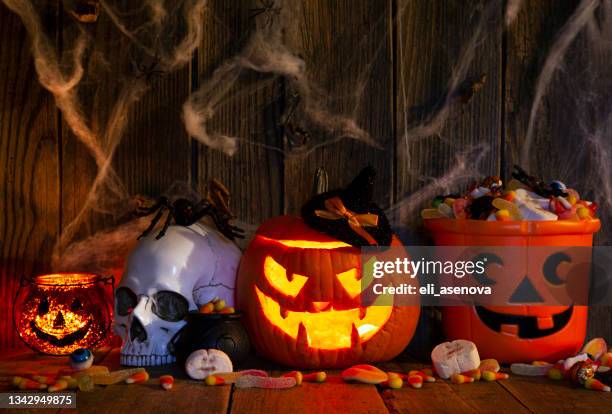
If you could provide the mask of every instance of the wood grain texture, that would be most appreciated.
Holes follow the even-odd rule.
[[[193,181],[201,192],[205,192],[211,178],[219,178],[231,192],[231,207],[240,222],[246,225],[247,234],[252,234],[258,225],[266,219],[282,212],[283,159],[280,153],[261,146],[281,148],[281,141],[274,124],[281,102],[277,83],[272,76],[243,70],[236,82],[229,90],[224,101],[208,124],[209,131],[240,138],[236,153],[231,156],[194,141],[196,157]],[[245,46],[254,29],[253,8],[262,7],[256,0],[233,3],[221,0],[209,1],[205,15],[204,34],[201,46],[198,50],[197,69],[194,81],[194,89],[207,81],[221,63],[239,53]]]
[[[488,175],[498,173],[500,164],[502,7],[495,8],[495,3],[472,1],[468,2],[460,1],[399,0],[397,4],[396,89],[396,108],[397,138],[395,179],[396,203],[411,195],[461,164],[457,156],[471,149],[474,158],[481,157],[478,165],[467,163],[466,168],[469,176],[450,184],[453,188],[441,188],[436,191],[453,190],[463,187],[478,174]],[[449,93],[449,87],[455,71],[460,74],[460,65],[467,68],[457,80],[460,95],[485,73],[486,79],[481,91],[477,92],[464,104],[458,96],[451,98],[452,104],[443,128],[432,128]],[[420,225],[419,211],[431,197],[426,197],[415,204],[406,206],[399,211],[396,220],[399,227],[415,228]],[[477,30],[481,21],[485,35],[478,37]],[[470,45],[475,46],[474,54],[470,53]],[[425,131],[419,131],[425,125]]]
[[[0,4],[0,96],[0,296],[0,350],[23,346],[14,330],[12,319],[13,299],[19,286],[20,278],[44,270],[48,263],[55,239],[59,233],[60,223],[59,138],[57,132],[57,113],[51,96],[38,84],[26,32],[18,16],[12,13],[4,4]],[[52,34],[55,29],[57,11],[55,2],[50,2],[43,17],[45,25]]]
[[[411,412],[428,413],[453,412],[488,413],[493,412],[509,412],[526,413],[531,411],[496,382],[481,382],[470,384],[453,384],[448,381],[439,379],[434,383],[424,383],[421,389],[416,390],[406,386],[398,390],[387,389],[382,391],[382,397],[390,412],[395,413]],[[421,369],[422,365],[411,363],[389,363],[384,365],[385,371],[408,372],[413,369]]]
[[[534,413],[548,413],[552,412],[567,413],[573,413],[583,410],[593,413],[609,413],[612,402],[611,394],[574,387],[567,381],[554,381],[547,378],[531,377],[523,377],[515,375],[510,380],[498,382]]]
[[[561,2],[546,0],[527,0],[507,34],[505,97],[504,111],[505,123],[505,149],[507,157],[504,174],[509,177],[513,165],[529,163],[530,173],[549,179],[558,178],[577,190],[591,187],[593,177],[585,173],[587,164],[594,161],[584,154],[588,147],[584,127],[576,118],[583,108],[578,107],[583,103],[574,99],[574,91],[580,94],[582,90],[605,91],[612,80],[612,72],[604,73],[597,76],[584,72],[588,61],[583,59],[580,51],[586,46],[584,36],[580,34],[572,45],[563,66],[568,74],[584,74],[580,76],[554,78],[542,100],[537,116],[528,159],[522,159],[521,154],[525,145],[531,108],[539,75],[545,60],[558,36],[559,32],[574,12],[580,2],[576,0]],[[590,308],[587,338],[603,336],[608,342],[612,342],[612,306],[595,306]],[[595,243],[609,243],[612,232],[612,224],[604,221],[601,230],[595,237]],[[585,194],[586,199],[597,200],[602,194]],[[597,116],[595,109],[591,116]]]
[[[85,115],[107,154],[111,151],[112,141],[108,132],[113,126],[111,117],[125,99],[131,86],[143,84],[142,90],[136,87],[134,103],[127,106],[123,114],[127,119],[127,126],[119,136],[120,142],[114,153],[112,164],[123,186],[124,195],[142,194],[157,198],[175,182],[188,182],[191,168],[191,151],[190,144],[181,120],[181,108],[190,91],[190,64],[172,73],[160,73],[147,77],[147,69],[155,70],[155,56],[145,53],[122,34],[106,13],[101,13],[96,23],[81,25],[64,13],[62,43],[64,48],[69,49],[84,29],[91,38],[92,49],[86,57],[86,75],[83,80],[79,95],[83,103]],[[62,129],[64,137],[63,154],[63,221],[66,225],[78,214],[84,203],[98,171],[94,159],[64,122]],[[89,212],[79,235],[87,235],[111,224],[116,217]],[[164,49],[181,39],[177,36],[163,40]],[[103,199],[93,204],[94,209],[108,201]],[[156,54],[163,52],[149,45]],[[181,25],[177,31],[181,33]]]
[[[304,383],[300,386],[283,390],[257,389],[239,389],[235,388],[232,396],[231,413],[263,413],[267,412],[300,414],[317,413],[368,413],[375,414],[388,412],[375,386],[362,384],[346,384],[333,379],[323,384]]]
[[[306,63],[306,74],[314,89],[321,89],[323,98],[319,103],[333,116],[339,115],[355,120],[357,126],[366,131],[377,147],[348,137],[338,140],[338,134],[327,133],[306,120],[299,103],[291,122],[294,126],[304,129],[310,136],[306,144],[301,146],[291,142],[290,136],[286,134],[284,145],[287,152],[284,171],[284,186],[285,212],[291,214],[299,213],[301,207],[312,195],[313,181],[316,169],[323,166],[329,177],[329,189],[344,187],[367,165],[373,166],[377,171],[374,201],[386,208],[392,201],[393,165],[394,141],[392,127],[392,76],[393,70],[391,32],[391,1],[372,2],[367,0],[351,1],[347,0],[330,2],[322,0],[305,2],[293,10],[297,18],[296,26],[287,35],[287,43],[293,52],[302,57]],[[291,95],[294,91],[288,89],[287,94]]]

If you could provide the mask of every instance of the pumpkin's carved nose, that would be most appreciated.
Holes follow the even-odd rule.
[[[543,302],[542,298],[533,285],[529,280],[529,279],[526,275],[509,299],[509,303],[534,303]]]
[[[61,311],[59,311],[54,321],[53,326],[56,329],[63,328],[65,324],[65,320],[63,315]]]

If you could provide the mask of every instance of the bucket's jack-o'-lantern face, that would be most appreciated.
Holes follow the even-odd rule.
[[[488,274],[475,275],[476,281],[485,286],[496,286],[499,292],[510,292],[510,296],[496,299],[500,302],[504,299],[510,306],[476,306],[475,311],[480,321],[488,328],[498,333],[523,339],[532,339],[545,337],[557,333],[567,326],[572,316],[574,306],[556,306],[559,300],[567,303],[568,299],[566,284],[568,277],[568,265],[573,260],[566,252],[556,252],[549,255],[549,248],[532,249],[532,259],[528,262],[519,258],[519,249],[508,248],[512,250],[511,256],[514,260],[504,260],[498,255],[493,253],[481,254],[475,260],[486,260]],[[494,270],[503,270],[503,276]]]
[[[539,316],[513,315],[504,313],[496,312],[486,307],[480,306],[476,306],[476,312],[481,322],[494,331],[508,335],[516,336],[522,339],[531,339],[545,337],[560,331],[568,324],[571,318],[574,306],[570,306],[565,310],[558,313],[552,313],[547,316]]]
[[[38,338],[55,346],[62,347],[71,345],[85,337],[89,331],[91,323],[87,314],[83,314],[83,304],[79,298],[74,298],[68,307],[63,304],[55,304],[55,306],[51,307],[49,298],[43,296],[38,303],[37,313],[34,319],[30,321],[31,328]]]

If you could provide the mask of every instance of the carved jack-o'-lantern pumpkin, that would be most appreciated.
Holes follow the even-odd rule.
[[[507,295],[508,306],[446,307],[442,309],[444,332],[449,339],[469,339],[476,343],[481,357],[494,358],[505,363],[545,360],[552,362],[576,354],[585,339],[588,307],[576,305],[564,306],[538,306],[538,303],[567,303],[568,299],[557,296],[568,293],[564,284],[574,276],[578,278],[582,275],[568,275],[569,264],[589,262],[583,256],[588,253],[588,249],[572,249],[567,246],[591,246],[593,235],[600,227],[599,220],[582,221],[526,222],[488,222],[469,220],[432,219],[424,221],[438,246],[516,246],[523,254],[518,254],[515,248],[500,249],[496,255],[494,247],[488,257],[487,274],[481,283],[491,285]],[[488,271],[492,267],[497,267],[497,276]],[[578,289],[588,287],[587,282],[577,285]],[[557,301],[550,300],[550,295]]]
[[[24,280],[15,300],[14,317],[16,328],[22,340],[33,349],[44,353],[57,355],[68,354],[79,348],[90,348],[105,339],[110,327],[112,303],[112,278],[107,278],[92,274],[59,273],[37,276]]]
[[[412,338],[419,315],[419,307],[369,306],[363,307],[360,300],[362,267],[359,249],[308,227],[299,217],[281,216],[272,219],[262,225],[242,258],[238,280],[238,305],[245,313],[247,326],[256,349],[265,356],[286,365],[306,368],[341,367],[361,362],[375,362],[391,359],[401,352]],[[394,237],[391,245],[401,245],[398,239]]]

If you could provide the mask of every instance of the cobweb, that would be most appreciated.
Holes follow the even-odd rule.
[[[145,219],[126,219],[126,212],[134,207],[134,194],[129,194],[113,167],[113,158],[130,122],[130,110],[151,88],[150,76],[158,72],[168,74],[189,65],[202,41],[206,13],[212,13],[205,0],[122,2],[100,1],[100,8],[122,39],[127,54],[147,63],[144,68],[113,61],[105,48],[95,42],[88,24],[78,24],[78,34],[71,43],[58,48],[53,34],[47,34],[41,17],[45,7],[29,0],[1,0],[20,17],[29,34],[36,71],[41,85],[51,93],[66,125],[74,137],[83,144],[95,162],[97,173],[91,189],[74,220],[64,226],[54,251],[54,267],[104,271],[121,265],[116,258],[125,256],[148,223]],[[367,104],[364,92],[369,78],[375,75],[372,62],[349,66],[360,59],[362,43],[355,44],[355,58],[347,60],[347,69],[341,74],[354,80],[354,93],[336,97],[313,78],[313,61],[295,51],[287,40],[288,35],[296,35],[303,10],[301,1],[257,1],[255,7],[265,10],[256,16],[241,50],[219,63],[182,105],[183,129],[202,144],[231,156],[241,146],[257,146],[287,158],[305,156],[323,147],[342,140],[356,140],[380,151],[389,137],[372,137],[358,115]],[[612,40],[612,0],[582,0],[557,37],[541,67],[530,113],[527,134],[519,162],[530,168],[547,149],[537,145],[539,114],[549,92],[562,89],[571,94],[571,108],[554,108],[567,114],[578,150],[566,164],[546,173],[547,178],[559,178],[601,203],[605,222],[609,222],[612,206],[612,139],[612,97],[609,65]],[[405,146],[407,173],[419,178],[420,188],[386,209],[396,228],[406,225],[406,217],[415,215],[434,195],[451,191],[467,181],[498,172],[482,170],[483,160],[491,156],[492,147],[482,143],[466,147],[454,147],[455,157],[438,176],[428,176],[412,167],[409,148],[412,143],[424,140],[441,141],[453,147],[453,134],[447,128],[451,120],[461,115],[457,101],[482,45],[490,36],[499,34],[495,16],[506,7],[503,21],[507,28],[514,23],[523,5],[522,0],[479,2],[475,8],[478,19],[472,27],[466,27],[470,34],[457,57],[446,85],[446,94],[427,115],[414,122],[402,122],[396,135],[399,145]],[[265,144],[258,138],[267,131],[258,131],[248,136],[240,136],[216,129],[212,121],[221,108],[235,97],[235,86],[241,85],[240,94],[253,94],[275,80],[282,80],[285,88],[279,99],[295,99],[300,102],[283,114],[281,121],[286,128],[289,117],[296,116],[318,135],[297,149]],[[92,104],[81,97],[83,85],[101,75],[87,72],[87,62],[94,59],[104,63],[103,67],[116,69],[113,101],[105,117],[97,116]],[[112,217],[113,225],[97,233],[83,237],[80,231],[91,212]],[[410,2],[399,2],[394,24],[388,24],[385,17],[373,25],[384,24],[394,31]],[[268,75],[265,79],[244,86],[239,82],[250,72]],[[251,234],[259,223],[238,222]],[[381,38],[374,60],[391,36]],[[396,56],[401,59],[406,50],[400,39]],[[400,86],[412,80],[403,77],[398,80]],[[344,99],[344,105],[331,105]],[[371,34],[365,29],[364,40]],[[350,109],[338,112],[337,107]]]

